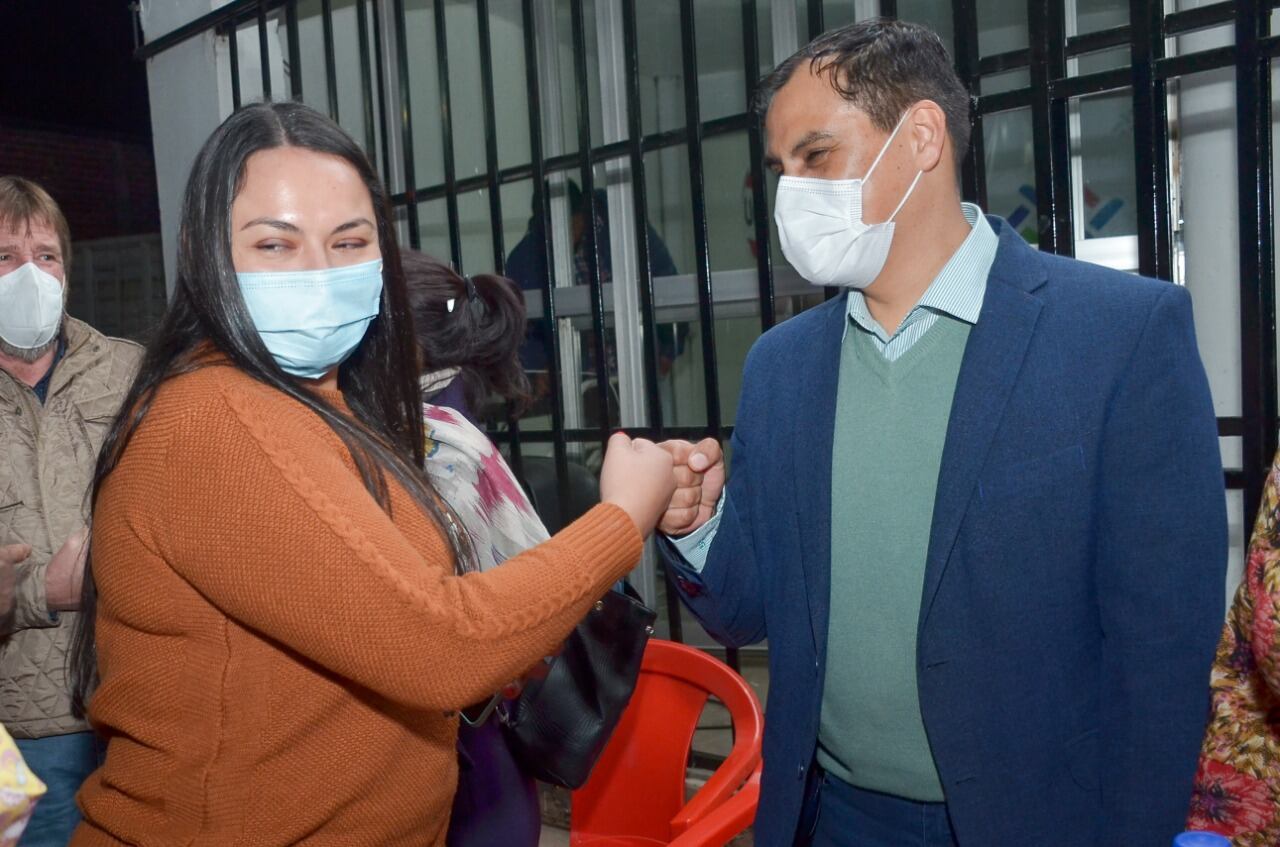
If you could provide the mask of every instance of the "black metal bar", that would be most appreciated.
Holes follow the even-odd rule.
[[[969,91],[972,105],[980,89],[978,19],[975,0],[953,0],[952,6],[955,37],[954,57],[958,75]],[[982,117],[971,104],[970,115],[970,144],[968,150],[956,152],[962,156],[961,175],[962,192],[965,199],[985,208],[986,198],[982,136]]]
[[[238,49],[238,32],[237,23],[233,18],[230,22],[229,39],[229,58],[231,81],[233,109],[239,110],[242,102]]]
[[[300,42],[298,34],[297,13],[297,0],[287,0],[285,7],[285,18],[288,43],[290,98],[298,101],[303,99],[303,88],[301,74]]]
[[[1126,24],[1092,32],[1069,37],[1066,42],[1066,54],[1070,57],[1075,57],[1117,47],[1128,46],[1131,41],[1130,25]],[[1160,7],[1154,6],[1157,11]]]
[[[500,275],[505,273],[505,251],[501,195],[498,177],[499,164],[491,38],[488,0],[477,0],[482,99],[485,134],[486,173],[488,192],[493,254],[493,268]]]
[[[1132,82],[1132,69],[1128,66],[1078,76],[1054,79],[1049,84],[1050,95],[1054,99],[1063,101],[1078,97],[1093,95],[1117,90],[1129,87]]]
[[[1245,428],[1243,418],[1237,417],[1221,417],[1217,418],[1218,430],[1219,437],[1243,436]]]
[[[377,142],[377,132],[375,128],[374,103],[371,74],[369,69],[370,61],[368,22],[366,17],[365,0],[356,0],[357,34],[358,52],[359,56],[362,100],[362,112],[365,131],[365,147],[367,155],[372,159],[376,158]],[[390,185],[384,181],[384,185],[390,190]]]
[[[1028,16],[1032,57],[1031,70],[1033,145],[1038,154],[1035,159],[1039,249],[1065,255],[1073,255],[1073,230],[1069,167],[1070,160],[1067,103],[1051,91],[1051,81],[1063,80],[1066,76],[1063,0],[1028,0]]]
[[[339,102],[337,90],[335,50],[331,4],[333,0],[321,0],[321,11],[322,33],[328,106],[329,115],[336,123],[339,119]]]
[[[440,102],[440,117],[446,210],[452,266],[460,273],[464,273],[456,184],[456,167],[454,150],[445,7],[445,0],[433,0],[433,7],[435,26],[437,67]]]
[[[272,96],[269,50],[269,41],[267,33],[267,0],[261,0],[258,5],[257,14],[257,20],[262,88],[264,100],[270,100]]]
[[[133,50],[135,54],[141,47],[144,41],[141,19],[142,9],[140,2],[131,2],[128,7],[130,14],[130,29],[132,38]]]
[[[978,65],[978,72],[983,76],[1015,70],[1028,67],[1031,60],[1031,54],[1028,47],[980,58]]]
[[[721,437],[722,419],[720,407],[718,370],[715,340],[715,330],[704,182],[704,175],[697,65],[695,22],[692,0],[680,0],[681,36],[686,124],[690,131],[688,154],[692,216],[696,261],[697,288],[703,357],[704,383],[706,398],[708,434],[717,438]],[[810,25],[815,21],[814,0],[810,0]],[[819,16],[816,23],[822,24]]]
[[[543,317],[548,330],[548,388],[550,399],[552,428],[550,432],[557,477],[558,514],[567,515],[570,509],[568,486],[568,463],[564,421],[564,401],[560,377],[560,346],[556,328],[554,282],[552,276],[554,265],[554,248],[549,200],[545,192],[546,176],[543,166],[544,149],[533,0],[522,0],[521,6],[524,43],[526,81],[529,121],[530,147],[533,177],[534,205],[541,223],[542,249],[546,275],[543,281]],[[521,440],[531,440],[532,433],[520,433]]]
[[[824,8],[822,0],[808,0],[807,5],[807,18],[808,40],[813,40],[823,33],[825,28],[824,23]]]
[[[637,284],[643,331],[643,361],[646,403],[650,427],[663,438],[664,419],[659,381],[658,349],[648,217],[648,204],[644,157],[638,39],[635,0],[622,0],[623,39],[628,121],[628,141],[635,233],[637,248]]]
[[[483,115],[484,119],[486,167],[494,271],[500,275],[505,274],[505,242],[502,223],[502,203],[498,173],[499,169],[489,4],[487,0],[477,0],[477,10]],[[520,425],[513,406],[508,402],[505,412],[506,423],[513,436],[510,442],[510,463],[519,480],[525,478],[520,436]]]
[[[1201,72],[1229,67],[1236,63],[1237,45],[1228,45],[1222,47],[1159,59],[1155,66],[1155,76],[1162,80]]]
[[[984,116],[1006,111],[1030,107],[1033,101],[1034,89],[1027,87],[978,97],[975,107],[975,113]]]
[[[264,0],[233,0],[227,4],[165,34],[149,41],[135,51],[134,55],[137,60],[147,60],[177,45],[197,36],[245,16],[247,12],[259,6]],[[285,0],[276,0],[268,5],[269,9],[282,4]]]
[[[1224,472],[1224,483],[1226,488],[1234,490],[1247,489],[1248,485],[1248,477],[1246,471],[1242,470],[1228,470]],[[1252,527],[1252,519],[1246,519],[1244,523],[1246,527]],[[1250,513],[1246,507],[1246,509],[1246,516]]]
[[[1136,176],[1136,208],[1138,212],[1139,270],[1144,275],[1167,279],[1172,278],[1172,247],[1168,163],[1168,124],[1166,83],[1154,76],[1154,64],[1164,54],[1163,14],[1161,6],[1144,0],[1130,0],[1130,18],[1132,29],[1132,98]]]
[[[1280,54],[1280,36],[1270,36],[1260,41],[1260,47],[1269,58],[1274,58]]]
[[[412,115],[404,0],[393,0],[392,21],[395,36],[396,56],[400,109],[399,119],[403,148],[402,162],[404,170],[406,190],[405,197],[410,246],[415,250],[420,248],[418,206],[413,187],[415,183],[415,159],[412,124]]]
[[[577,100],[578,155],[585,216],[583,236],[588,268],[588,279],[594,336],[592,348],[597,380],[596,391],[599,437],[602,448],[607,444],[610,432],[609,363],[607,358],[606,331],[599,245],[593,164],[591,158],[590,109],[591,105],[587,65],[585,27],[583,0],[570,0],[574,78]]]
[[[763,163],[764,145],[762,119],[754,114],[747,131],[751,172],[751,208],[753,225],[761,326],[762,333],[770,328],[776,323],[776,309],[772,262],[766,175]],[[741,9],[743,24],[745,76],[747,83],[747,109],[752,114],[759,81],[760,52],[757,16],[758,10],[757,0],[742,0]]]
[[[1197,30],[1231,22],[1236,14],[1236,3],[1232,0],[1171,13],[1165,16],[1163,28],[1167,36],[1181,35]]]
[[[390,192],[393,186],[390,147],[390,138],[388,112],[388,101],[384,67],[383,40],[381,21],[380,0],[373,0],[370,5],[374,32],[375,65],[378,94],[378,117],[381,142],[381,153],[384,184]],[[362,5],[366,0],[358,0]]]
[[[895,19],[898,17],[897,4],[897,0],[880,0],[880,13],[881,17]]]
[[[1276,432],[1272,423],[1277,417],[1275,332],[1276,328],[1272,204],[1270,85],[1270,63],[1260,48],[1260,42],[1268,33],[1269,4],[1251,0],[1238,0],[1235,24],[1236,66],[1237,150],[1242,378],[1242,414],[1245,424],[1242,443],[1245,501],[1245,531],[1251,527],[1261,498],[1269,461],[1276,448]]]
[[[745,113],[709,120],[702,125],[703,139],[748,131],[752,117]],[[646,153],[677,146],[687,142],[688,134],[684,127],[678,129],[651,134],[640,139],[642,150]],[[594,165],[629,156],[632,141],[627,140],[593,147],[590,152],[590,160]],[[545,159],[542,164],[547,174],[575,170],[581,165],[581,152],[574,152]],[[533,173],[532,163],[508,167],[499,171],[499,182],[503,185],[530,179]],[[459,195],[485,188],[489,182],[486,174],[455,179],[455,188]],[[414,192],[419,202],[446,197],[446,188],[442,183],[431,186],[419,187]],[[392,199],[397,204],[404,202],[404,194],[395,194]]]

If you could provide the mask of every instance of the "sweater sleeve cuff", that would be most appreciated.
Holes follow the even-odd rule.
[[[600,503],[555,536],[556,540],[578,555],[605,586],[628,574],[638,563],[643,550],[643,538],[628,514],[618,506],[608,503]]]

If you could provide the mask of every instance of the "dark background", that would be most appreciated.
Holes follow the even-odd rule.
[[[17,175],[37,182],[54,197],[68,222],[73,242],[156,234],[160,228],[145,63],[134,58],[134,15],[127,0],[0,0],[0,32],[5,35],[0,51],[0,174]]]
[[[0,31],[4,31],[4,46],[0,53],[0,126],[9,121],[55,125],[59,127],[113,132],[138,137],[151,137],[145,65],[134,58],[134,23],[128,0],[0,0]]]

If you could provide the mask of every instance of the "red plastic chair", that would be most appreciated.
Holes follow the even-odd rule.
[[[634,696],[587,783],[572,795],[570,844],[574,847],[622,847],[626,845],[679,845],[683,847],[719,846],[752,823],[758,792],[763,716],[758,698],[744,679],[720,661],[694,648],[668,641],[651,640],[646,650]],[[733,723],[734,743],[728,757],[686,804],[686,769],[694,732],[709,695],[715,697],[727,707]],[[728,810],[709,818],[722,807]]]
[[[754,819],[759,799],[761,770],[758,765],[745,785],[729,799],[709,812],[706,816],[697,821],[679,837],[669,843],[668,847],[720,847],[751,825]]]

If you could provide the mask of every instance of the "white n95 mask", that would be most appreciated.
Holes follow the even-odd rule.
[[[815,285],[864,289],[876,279],[887,260],[894,230],[893,220],[911,195],[923,173],[919,170],[904,196],[887,221],[870,225],[863,221],[863,190],[909,113],[905,111],[863,178],[836,180],[782,176],[777,187],[774,215],[784,256],[802,276]]]
[[[33,350],[43,346],[51,341],[61,325],[64,300],[62,282],[30,261],[17,269],[0,277],[0,338],[15,348]]]

